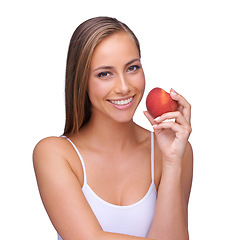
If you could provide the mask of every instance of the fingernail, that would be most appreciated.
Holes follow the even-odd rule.
[[[161,118],[159,117],[158,117],[153,120],[156,121],[157,121]]]
[[[176,95],[177,95],[177,92],[173,89],[171,89],[171,94]]]
[[[156,128],[158,126],[156,125],[152,125],[153,128]]]

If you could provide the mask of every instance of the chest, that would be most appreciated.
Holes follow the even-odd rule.
[[[101,153],[91,152],[87,151],[83,158],[84,160],[86,172],[86,179],[87,183],[94,193],[98,196],[105,201],[115,205],[124,206],[130,205],[135,203],[142,199],[147,193],[150,187],[152,181],[151,174],[151,156],[149,148],[148,151],[135,151],[131,153],[128,152],[127,154],[123,153],[122,154],[113,152],[111,153],[105,152]]]
[[[156,201],[157,195],[154,183],[152,184],[149,190],[145,196],[140,200],[130,205],[126,205],[122,206],[109,203],[98,197],[86,184],[83,188],[84,195],[88,202],[95,215],[101,226],[104,231],[111,232],[119,233],[141,237],[146,237],[148,233],[152,223],[156,205]]]

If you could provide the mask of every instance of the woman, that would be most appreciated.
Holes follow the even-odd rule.
[[[188,239],[188,226],[187,209],[192,179],[192,150],[188,140],[191,131],[190,120],[190,105],[183,97],[171,89],[171,97],[179,103],[179,111],[163,114],[160,118],[154,119],[148,112],[144,113],[153,126],[154,134],[133,123],[133,115],[143,95],[145,84],[144,74],[140,60],[140,47],[137,39],[131,30],[124,24],[115,19],[106,17],[99,17],[88,20],[80,25],[73,34],[69,48],[66,71],[66,121],[64,135],[60,137],[51,137],[44,139],[37,144],[34,151],[34,166],[41,197],[48,214],[59,235],[59,239],[69,240],[84,239],[121,240],[152,239]],[[163,121],[174,118],[175,122]]]

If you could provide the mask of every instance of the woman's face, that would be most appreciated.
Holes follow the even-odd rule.
[[[88,84],[88,92],[92,108],[92,117],[107,117],[119,122],[127,122],[131,120],[138,105],[142,98],[145,86],[145,81],[144,74],[140,60],[139,52],[134,40],[126,32],[119,32],[121,33],[116,33],[106,38],[99,43],[95,49],[91,61],[90,72]]]

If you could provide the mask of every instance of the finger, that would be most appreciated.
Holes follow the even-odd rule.
[[[171,98],[176,101],[178,101],[179,104],[184,107],[188,108],[190,104],[188,102],[182,95],[178,93],[173,89],[171,87],[170,94]]]
[[[151,114],[147,111],[142,112],[144,113],[144,114],[152,125],[154,125],[155,124],[154,119]]]
[[[179,106],[179,110],[183,113],[183,115],[190,124],[191,114],[191,106],[188,102],[183,96],[179,94],[173,89],[170,90],[170,95],[173,100],[177,101],[180,107]]]
[[[174,131],[176,135],[176,137],[181,138],[188,138],[191,132],[191,127],[186,127],[186,128],[182,126],[181,125],[174,122],[162,122],[162,123],[155,125],[153,125],[153,127],[155,131],[155,133],[158,133],[165,129],[169,129]]]
[[[175,119],[175,122],[185,126],[185,125],[189,125],[189,124],[183,115],[178,111],[174,112],[169,112],[162,115],[161,116],[154,119],[154,122],[157,123],[157,124],[167,120]]]
[[[160,130],[169,129],[173,130],[175,132],[180,132],[181,130],[181,126],[179,124],[172,122],[161,122],[163,123],[153,125],[153,127],[156,132]]]

